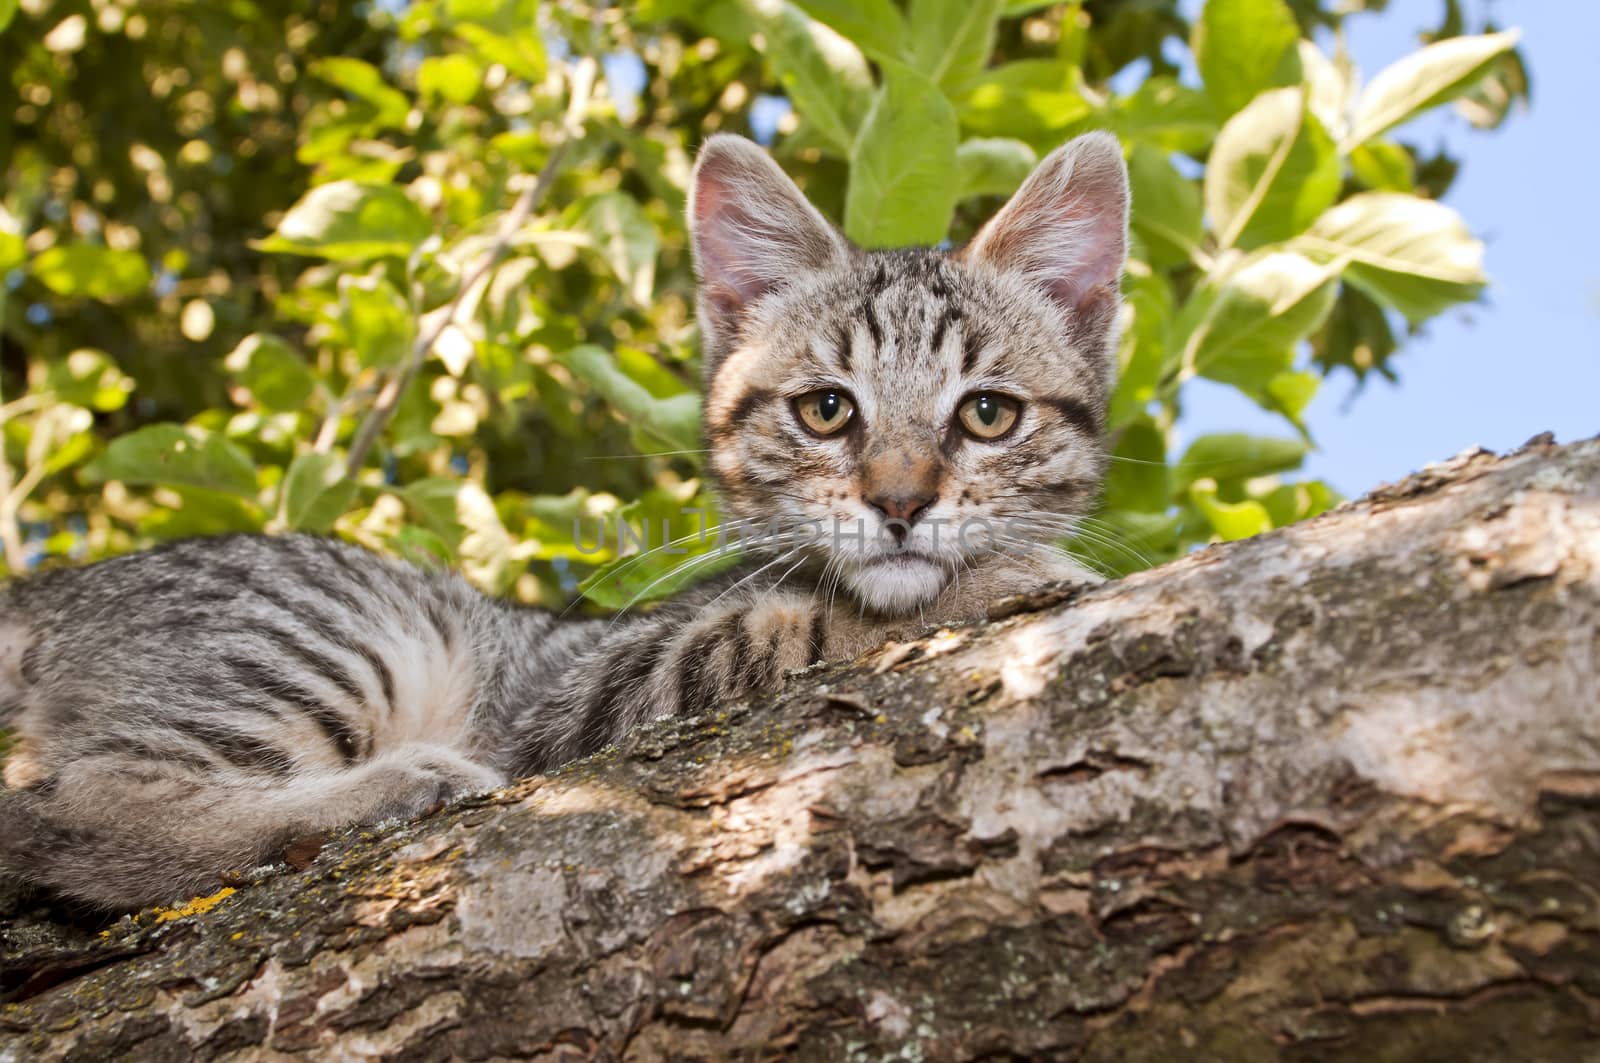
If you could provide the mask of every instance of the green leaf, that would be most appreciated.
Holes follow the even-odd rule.
[[[453,557],[465,532],[458,515],[457,497],[462,487],[462,481],[445,477],[428,477],[411,482],[393,491],[405,504],[416,522],[446,542],[449,552],[448,556]]]
[[[1282,485],[1258,499],[1267,511],[1274,527],[1281,527],[1319,515],[1342,501],[1342,497],[1323,481],[1303,481],[1295,483]]]
[[[1220,278],[1213,278],[1192,295],[1174,325],[1174,338],[1169,347],[1181,377],[1198,375],[1236,386],[1254,396],[1262,395],[1273,377],[1292,368],[1295,345],[1316,330],[1326,318],[1336,297],[1337,270],[1297,254],[1277,252],[1257,256]]]
[[[1483,271],[1484,248],[1453,209],[1437,202],[1410,195],[1376,192],[1359,194],[1330,209],[1295,246],[1314,257],[1337,263],[1348,262],[1344,278],[1417,324],[1458,303],[1475,299],[1488,281]]]
[[[4,31],[12,21],[19,7],[19,0],[0,0],[0,32]]]
[[[1206,90],[1224,118],[1246,107],[1262,90],[1293,84],[1300,79],[1300,64],[1296,47],[1300,31],[1285,0],[1207,0],[1200,17],[1195,23],[1191,44]]]
[[[1117,99],[1097,116],[1100,123],[1118,135],[1124,142],[1147,143],[1164,151],[1200,155],[1210,147],[1218,132],[1218,122],[1212,102],[1202,91],[1181,84],[1169,77],[1150,77],[1128,96]]]
[[[327,532],[349,507],[355,496],[358,484],[346,477],[344,460],[330,453],[306,453],[295,457],[285,473],[281,490],[283,520],[292,528],[319,533]]]
[[[1058,142],[1060,131],[1089,116],[1093,109],[1073,85],[1073,68],[1054,60],[1036,59],[1016,61],[985,72],[967,87],[959,102],[959,116],[962,127],[977,133],[1000,137],[1019,137],[1032,142]]]
[[[402,526],[389,541],[388,545],[400,558],[408,563],[426,569],[443,570],[455,562],[454,551],[448,541],[438,534],[412,524]]]
[[[1166,461],[1166,441],[1162,432],[1147,415],[1122,429],[1112,456],[1104,494],[1104,504],[1109,509],[1149,512],[1165,512],[1169,507],[1171,498]]]
[[[1173,513],[1108,509],[1096,519],[1093,528],[1085,528],[1071,542],[1071,555],[1083,559],[1097,570],[1113,578],[1147,568],[1177,555],[1179,518]]]
[[[1136,144],[1129,162],[1129,173],[1133,205],[1131,225],[1144,240],[1153,265],[1168,267],[1186,264],[1202,241],[1204,225],[1200,186],[1177,171],[1163,152],[1146,144]]]
[[[885,82],[877,94],[852,151],[844,217],[846,234],[863,247],[876,248],[939,243],[947,233],[957,198],[956,158],[958,135],[956,115],[948,100],[933,84],[916,72],[901,66],[885,66]]]
[[[1262,94],[1224,126],[1212,151],[1205,174],[1205,204],[1221,247],[1254,247],[1280,241],[1304,231],[1337,198],[1341,183],[1340,162],[1331,138],[1305,104],[1304,91],[1288,87]]]
[[[813,18],[827,25],[858,46],[869,55],[881,59],[901,59],[901,43],[905,36],[905,22],[892,0],[795,0],[796,4]]]
[[[1009,138],[973,138],[960,144],[956,153],[958,199],[980,196],[1009,196],[1017,190],[1038,162],[1038,155],[1027,143]]]
[[[265,520],[263,512],[253,501],[233,494],[191,486],[164,484],[165,488],[178,498],[175,509],[164,505],[152,508],[138,523],[137,530],[140,536],[160,540],[167,540],[241,532],[256,532],[262,530]]]
[[[592,198],[578,220],[578,227],[588,234],[612,271],[621,281],[630,299],[638,306],[651,306],[659,241],[655,227],[634,197],[622,192],[608,192]]]
[[[371,64],[359,59],[347,57],[331,57],[314,61],[309,68],[312,75],[346,92],[371,106],[374,110],[370,126],[376,128],[403,128],[410,109],[410,102],[404,94],[386,83],[381,72]]]
[[[31,263],[31,271],[35,278],[57,295],[108,300],[136,295],[146,290],[151,282],[149,269],[142,255],[130,250],[115,250],[97,245],[73,244],[50,248],[38,254]]]
[[[910,30],[909,60],[912,66],[934,84],[946,88],[961,87],[982,72],[994,48],[996,24],[1004,5],[1003,0],[910,0],[908,19]]]
[[[824,24],[810,18],[786,0],[742,0],[761,30],[766,43],[766,57],[783,89],[795,106],[841,154],[848,153],[871,102],[872,78],[867,63],[855,45]]]
[[[1217,485],[1208,479],[1197,481],[1189,487],[1189,496],[1221,540],[1230,541],[1251,537],[1271,529],[1273,525],[1269,513],[1261,503],[1249,499],[1235,503],[1222,502],[1217,497]]]
[[[466,54],[454,53],[447,55],[430,57],[422,61],[417,71],[417,86],[424,97],[444,99],[457,104],[469,103],[483,89],[484,71],[476,61]]]
[[[7,273],[12,269],[24,263],[26,259],[26,246],[22,237],[14,233],[0,230],[0,275]]]
[[[1282,414],[1294,424],[1304,430],[1303,414],[1319,390],[1322,378],[1318,373],[1301,370],[1293,370],[1277,374],[1268,382],[1264,396],[1258,396],[1258,400],[1271,409]]]
[[[256,333],[245,337],[225,358],[224,366],[234,378],[250,392],[254,400],[266,409],[277,412],[298,412],[304,410],[315,389],[314,377],[300,355],[284,341],[270,334]]]
[[[340,323],[347,341],[363,366],[380,367],[398,365],[409,357],[416,334],[416,322],[404,296],[381,273],[368,276],[344,275],[338,281]]]
[[[587,383],[624,417],[627,422],[670,450],[691,450],[699,447],[700,429],[700,397],[692,392],[658,398],[622,371],[610,353],[596,346],[582,345],[566,352],[558,357],[575,375]]]
[[[1124,331],[1119,346],[1117,383],[1111,400],[1108,422],[1112,429],[1136,420],[1158,395],[1165,358],[1166,344],[1174,310],[1172,288],[1165,274],[1152,271],[1142,263],[1134,261],[1124,278],[1123,285],[1126,306],[1132,311],[1132,321]]]
[[[254,245],[266,252],[296,254],[346,261],[363,261],[382,257],[407,255],[431,234],[430,218],[399,187],[341,180],[312,188],[287,212],[272,235]]]
[[[1327,324],[1313,340],[1313,354],[1318,365],[1325,374],[1337,365],[1348,368],[1361,380],[1374,369],[1392,377],[1387,364],[1398,345],[1385,310],[1360,289],[1347,284],[1343,288]]]
[[[578,586],[586,598],[606,608],[623,609],[672,596],[701,579],[739,563],[743,555],[733,538],[718,539],[716,509],[707,495],[689,495],[693,482],[674,489],[651,489],[604,524],[607,546],[620,550],[620,521],[633,529],[630,542],[643,542],[596,571]],[[593,547],[601,533],[593,522],[584,522],[582,533],[586,547]]]
[[[503,65],[514,76],[533,82],[542,81],[547,71],[547,57],[538,25],[538,0],[448,0],[445,7],[456,34],[469,42],[486,63]]]
[[[135,385],[103,351],[85,348],[73,351],[64,358],[55,359],[48,362],[47,385],[61,401],[103,412],[123,408]]]
[[[1197,480],[1208,479],[1219,482],[1249,479],[1299,468],[1310,448],[1300,439],[1263,437],[1239,433],[1206,434],[1194,440],[1173,470],[1177,488],[1182,491]]]
[[[190,426],[164,423],[145,426],[113,439],[105,451],[83,471],[91,483],[115,480],[131,485],[162,485],[199,488],[253,498],[257,489],[254,463],[244,450],[220,435]]]
[[[1372,190],[1411,193],[1416,187],[1416,169],[1414,160],[1408,151],[1392,141],[1376,138],[1357,146],[1349,155],[1352,170],[1358,180]]]
[[[1365,142],[1426,111],[1466,94],[1493,68],[1497,60],[1515,46],[1521,34],[1515,30],[1503,32],[1451,38],[1430,45],[1380,71],[1361,94],[1346,144],[1351,146]]]

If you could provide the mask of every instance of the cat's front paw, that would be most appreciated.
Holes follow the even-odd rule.
[[[1041,548],[1032,553],[996,554],[982,560],[946,588],[929,612],[931,618],[940,624],[981,619],[992,616],[995,603],[1029,598],[1047,589],[1098,583],[1102,577],[1072,560]]]
[[[365,767],[362,787],[371,811],[362,820],[411,819],[467,795],[495,789],[506,782],[501,774],[442,746],[418,745],[404,748],[376,759]]]
[[[787,672],[806,667],[824,658],[826,631],[821,610],[813,599],[800,595],[769,594],[699,621],[683,640],[677,655],[679,708],[691,712],[777,687]]]

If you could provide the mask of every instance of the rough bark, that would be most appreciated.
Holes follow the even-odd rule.
[[[989,622],[886,648],[849,666],[792,677],[782,694],[711,717],[652,726],[626,748],[415,822],[337,836],[200,903],[96,928],[22,914],[0,927],[0,1060],[306,1058],[900,1059],[1584,1059],[1600,1051],[1600,442],[1462,457],[1302,526],[1196,554],[1118,583],[1009,603]]]

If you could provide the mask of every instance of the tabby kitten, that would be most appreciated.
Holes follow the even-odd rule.
[[[212,889],[220,871],[255,866],[298,835],[416,813],[460,793],[486,789],[602,749],[648,718],[696,710],[775,686],[789,669],[853,656],[895,634],[980,615],[987,600],[1053,579],[1089,575],[1053,552],[1020,547],[1061,537],[1093,499],[1103,475],[1102,420],[1112,376],[1128,208],[1127,174],[1115,139],[1092,133],[1057,149],[965,249],[861,252],[834,230],[760,148],[734,136],[710,138],[696,162],[690,206],[704,348],[708,460],[728,511],[740,518],[825,529],[809,538],[779,531],[755,560],[651,612],[604,620],[568,618],[482,596],[455,575],[417,570],[331,539],[294,535],[196,540],[17,581],[0,593],[0,723],[20,735],[0,793],[0,871],[97,907],[126,908]]]

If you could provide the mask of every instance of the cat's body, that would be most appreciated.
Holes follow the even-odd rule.
[[[862,254],[836,235],[758,149],[731,137],[712,140],[697,167],[692,216],[702,288],[710,465],[732,513],[784,529],[759,558],[652,611],[602,620],[569,618],[484,597],[455,575],[417,570],[333,540],[302,536],[202,539],[20,581],[0,593],[0,724],[19,734],[0,799],[0,870],[104,908],[166,900],[213,885],[219,872],[255,865],[295,836],[417,812],[462,792],[492,787],[602,749],[648,718],[698,709],[774,687],[791,668],[852,657],[891,636],[980,615],[988,600],[1054,579],[1089,576],[1066,558],[1031,544],[1061,537],[1092,499],[1103,470],[1098,423],[1106,401],[1126,218],[1126,182],[1115,141],[1095,136],[1062,148],[960,256],[927,251]]]

